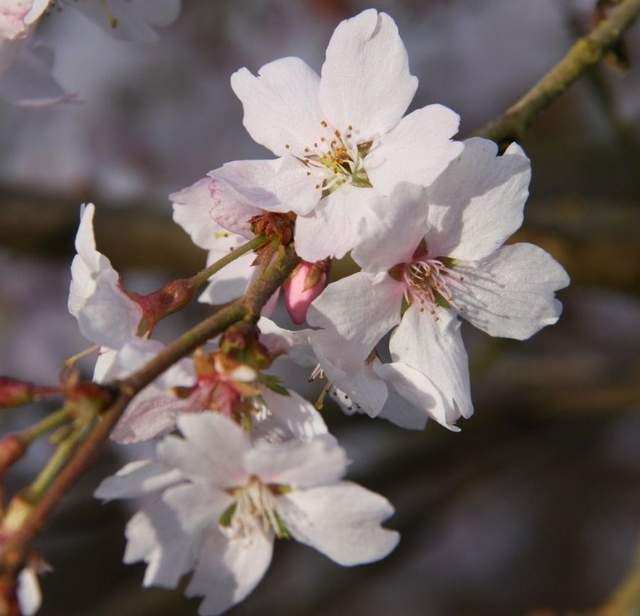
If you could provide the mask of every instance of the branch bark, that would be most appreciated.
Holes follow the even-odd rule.
[[[623,0],[611,13],[608,18],[604,20],[587,35],[579,39],[560,62],[555,66],[519,100],[513,105],[499,118],[491,122],[477,132],[478,136],[489,138],[504,146],[513,141],[521,139],[524,133],[541,111],[547,107],[566,91],[568,87],[589,69],[600,61],[605,53],[620,39],[622,35],[632,24],[640,13],[640,0]]]

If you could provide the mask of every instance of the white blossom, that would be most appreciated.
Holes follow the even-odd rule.
[[[371,206],[377,195],[389,195],[397,183],[405,180],[429,186],[461,151],[463,145],[450,139],[458,130],[459,117],[442,105],[430,105],[403,116],[417,89],[417,79],[409,73],[407,54],[393,18],[370,9],[338,25],[329,43],[321,76],[300,59],[291,57],[273,61],[260,69],[256,78],[245,67],[232,75],[231,85],[244,107],[244,124],[254,140],[269,148],[279,159],[230,162],[209,175],[226,188],[226,196],[211,212],[213,219],[232,232],[240,233],[251,208],[298,214],[295,239],[297,252],[305,261],[316,262],[328,257],[341,257],[354,247],[366,233],[373,220]]]
[[[183,574],[194,571],[185,592],[189,596],[204,596],[198,612],[204,616],[220,614],[245,598],[261,580],[271,561],[274,539],[291,537],[316,549],[341,565],[349,566],[371,562],[385,557],[397,544],[399,535],[380,526],[394,511],[386,499],[350,482],[342,481],[347,463],[345,453],[329,434],[307,442],[293,440],[283,443],[253,442],[236,424],[217,414],[181,416],[177,422],[185,438],[169,435],[156,447],[157,460],[129,465],[98,487],[96,496],[102,499],[144,497],[149,499],[127,526],[126,563],[144,559],[148,564],[143,584],[174,587]]]
[[[358,374],[379,340],[392,329],[389,346],[392,362],[374,370],[382,378],[393,381],[409,400],[425,388],[424,377],[437,386],[445,405],[431,415],[444,425],[451,428],[457,418],[472,415],[467,356],[461,336],[459,315],[490,335],[524,339],[558,320],[562,307],[553,294],[570,282],[566,272],[552,257],[538,247],[525,243],[503,246],[507,238],[521,225],[530,177],[530,164],[520,147],[513,143],[500,158],[495,143],[480,138],[466,141],[463,153],[431,187],[426,189],[410,185],[399,185],[390,199],[380,199],[375,208],[381,222],[352,253],[363,271],[329,285],[309,309],[308,323],[322,329],[313,335],[313,347],[320,356],[331,358],[347,373]]]

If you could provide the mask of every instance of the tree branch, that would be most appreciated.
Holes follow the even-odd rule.
[[[504,146],[512,141],[519,140],[538,114],[565,92],[568,87],[590,68],[599,62],[608,49],[618,41],[627,28],[629,28],[640,13],[640,0],[623,0],[611,13],[608,18],[604,20],[587,35],[576,42],[562,60],[555,66],[517,102],[513,105],[500,117],[479,130],[476,134],[493,140]]]

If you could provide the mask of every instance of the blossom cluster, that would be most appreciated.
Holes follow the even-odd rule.
[[[346,567],[387,557],[398,542],[398,533],[381,526],[394,512],[387,499],[344,479],[349,461],[317,408],[269,371],[274,363],[288,359],[303,365],[347,414],[355,412],[385,419],[404,429],[423,430],[429,418],[453,432],[473,411],[467,355],[461,333],[461,318],[490,335],[523,340],[558,320],[562,308],[554,293],[568,284],[567,272],[548,254],[531,243],[504,244],[521,225],[531,174],[529,159],[516,143],[499,156],[495,143],[482,139],[455,140],[460,117],[437,103],[406,113],[419,84],[410,72],[407,53],[392,17],[371,9],[339,24],[330,40],[320,75],[300,59],[289,57],[268,63],[254,75],[244,67],[231,76],[231,86],[243,105],[245,127],[256,142],[270,149],[276,158],[229,162],[171,197],[174,219],[208,255],[208,266],[239,254],[210,278],[199,300],[216,306],[237,299],[284,247],[293,247],[301,261],[283,285],[281,294],[294,328],[272,320],[279,293],[270,299],[257,323],[240,322],[168,370],[135,397],[111,436],[122,444],[156,440],[155,457],[129,464],[97,488],[101,499],[135,498],[141,507],[127,525],[125,562],[146,562],[144,585],[175,587],[184,575],[190,575],[186,595],[203,597],[200,614],[219,614],[245,598],[260,581],[271,561],[274,539],[296,539]],[[82,207],[68,306],[84,336],[100,349],[93,379],[102,384],[126,377],[162,351],[162,343],[152,338],[155,322],[165,314],[158,310],[158,295],[142,296],[126,290],[108,258],[97,250],[93,229],[95,207]],[[331,263],[350,255],[357,272],[331,282]],[[256,251],[239,250],[252,241]]]
[[[101,27],[104,31],[117,38],[146,42],[154,41],[157,37],[155,28],[167,25],[175,20],[180,10],[182,0],[0,0],[0,99],[21,106],[43,106],[76,100],[76,96],[66,92],[52,74],[53,52],[34,35],[37,27],[52,11],[72,7]]]

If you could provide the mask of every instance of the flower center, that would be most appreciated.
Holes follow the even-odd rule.
[[[233,488],[228,491],[235,499],[234,503],[220,516],[219,525],[223,532],[231,539],[246,538],[258,530],[267,533],[272,530],[278,538],[288,538],[289,534],[277,511],[276,495],[289,491],[288,486],[270,485],[265,485],[257,478],[253,477],[247,485],[237,488]]]
[[[307,168],[307,175],[319,175],[321,180],[315,187],[322,192],[322,197],[329,195],[344,184],[349,183],[354,186],[371,188],[371,184],[364,165],[364,160],[373,145],[371,141],[358,143],[354,138],[354,128],[349,124],[346,134],[336,129],[332,131],[327,122],[323,120],[321,124],[322,131],[318,140],[308,147],[304,148],[303,155],[299,159]]]
[[[426,309],[436,316],[436,306],[447,307],[453,307],[460,311],[461,309],[454,301],[452,290],[464,281],[464,277],[455,272],[453,260],[444,258],[435,258],[431,259],[424,257],[407,264],[403,267],[402,278],[405,284],[405,299],[407,303],[418,302],[421,313]]]

